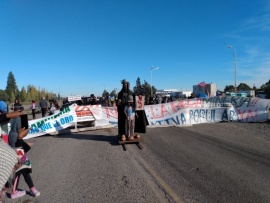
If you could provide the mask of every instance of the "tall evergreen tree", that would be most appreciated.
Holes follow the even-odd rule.
[[[139,76],[136,81],[136,84],[134,88],[133,89],[135,95],[144,95],[144,89],[142,87],[141,82]]]
[[[151,95],[151,85],[144,80],[144,84],[142,84],[143,93],[146,97],[150,97]],[[155,86],[152,86],[153,94],[155,94],[156,90],[154,87]]]
[[[9,100],[10,102],[14,102],[14,99],[15,97],[19,96],[19,92],[16,82],[15,78],[12,72],[10,71],[8,75],[7,82],[6,90],[5,90],[8,96],[9,96]],[[11,96],[14,97],[14,98],[11,98]],[[13,92],[13,96],[12,94]]]

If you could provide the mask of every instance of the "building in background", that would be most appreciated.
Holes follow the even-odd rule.
[[[196,95],[206,94],[208,97],[215,96],[216,96],[217,88],[215,83],[211,83],[207,84],[203,82],[197,85],[193,85],[193,92],[196,98]]]

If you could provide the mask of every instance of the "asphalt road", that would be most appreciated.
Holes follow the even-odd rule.
[[[118,129],[107,129],[55,136],[48,135],[28,140],[35,143],[28,155],[31,161],[33,168],[32,176],[36,187],[41,192],[41,196],[35,198],[27,195],[20,199],[12,200],[6,197],[6,202],[21,202],[26,203],[35,202],[48,203],[64,203],[68,202],[83,203],[93,202],[102,203],[123,203],[132,202],[136,203],[197,202],[213,203],[224,202],[266,203],[270,202],[270,144],[269,125],[224,123],[202,124],[185,127],[148,128],[146,134],[142,134],[141,144],[144,149],[140,149],[134,144],[128,144],[126,152],[117,142],[115,136]],[[28,190],[22,177],[19,188]]]

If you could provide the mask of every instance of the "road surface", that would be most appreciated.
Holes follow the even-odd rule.
[[[185,127],[164,127],[148,128],[146,134],[141,134],[141,140],[142,150],[133,144],[128,145],[126,152],[118,143],[115,136],[118,130],[113,128],[54,136],[48,135],[26,140],[35,143],[28,155],[31,161],[33,168],[32,176],[36,187],[42,193],[36,198],[26,195],[20,199],[12,200],[6,197],[6,202],[19,202],[28,203],[32,202],[49,203],[67,202],[82,203],[94,202],[99,203],[124,203],[128,202],[145,203],[187,202],[191,203],[213,203],[224,202],[266,203],[270,202],[270,129],[269,124],[217,123],[213,124],[201,124]],[[22,176],[19,188],[28,190]]]

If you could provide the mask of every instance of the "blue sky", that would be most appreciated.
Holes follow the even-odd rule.
[[[133,88],[138,77],[141,81],[151,83],[151,65],[160,69],[152,71],[152,84],[158,89],[173,89],[192,90],[193,85],[203,81],[216,83],[218,89],[223,90],[226,85],[234,85],[234,50],[227,47],[228,43],[236,49],[237,69],[237,85],[242,82],[249,85],[259,87],[270,79],[270,0],[121,0],[0,0],[0,88],[5,90],[9,71],[13,72],[19,89],[30,84],[51,92],[59,93],[63,96],[76,95],[83,95],[87,96],[93,93],[97,96],[101,95],[104,89],[110,92],[116,87],[118,92],[121,88],[120,80],[124,79],[128,80]]]

